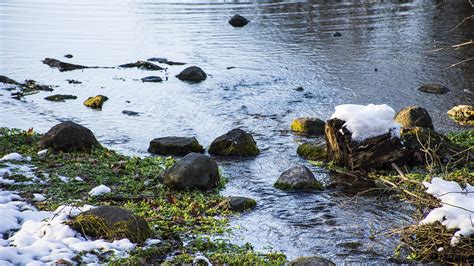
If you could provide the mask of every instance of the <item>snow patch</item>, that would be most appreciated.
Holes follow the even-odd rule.
[[[108,187],[104,185],[99,185],[91,190],[88,194],[93,197],[96,196],[97,196],[112,192],[110,191],[112,190]]]
[[[461,236],[468,237],[466,236],[474,235],[474,186],[467,184],[463,190],[458,183],[451,181],[446,181],[440,178],[434,178],[429,182],[423,182],[423,185],[428,188],[426,192],[434,196],[440,200],[442,205],[441,207],[433,209],[419,224],[430,224],[438,221],[448,229],[458,229],[451,239],[451,245],[454,246],[459,242]]]
[[[385,104],[377,105],[371,104],[367,105],[343,104],[335,107],[335,112],[332,114],[331,119],[336,118],[345,121],[344,127],[352,133],[352,139],[356,141],[362,141],[368,138],[390,133],[393,135],[391,136],[400,138],[400,125],[394,121],[395,111],[389,106]]]

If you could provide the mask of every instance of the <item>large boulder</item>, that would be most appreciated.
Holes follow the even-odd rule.
[[[448,88],[443,85],[434,83],[426,83],[428,84],[424,84],[418,88],[418,90],[423,92],[435,94],[444,94],[448,92],[449,91]]]
[[[183,156],[189,153],[193,152],[200,153],[204,152],[204,149],[194,137],[178,137],[172,136],[170,137],[165,137],[153,139],[150,143],[148,150],[148,152],[155,154],[164,155],[172,155]]]
[[[195,153],[188,154],[166,171],[162,182],[167,186],[173,189],[193,189],[208,190],[217,187],[219,180],[219,173],[217,164],[213,159],[206,155]]]
[[[116,240],[126,238],[135,243],[142,243],[151,236],[151,231],[147,222],[141,217],[136,215],[132,212],[115,206],[101,206],[82,213],[72,220],[72,228],[88,236],[110,240]]]
[[[310,256],[306,257],[299,257],[291,261],[286,265],[288,266],[335,266],[336,264],[329,260],[321,257],[313,256]]]
[[[184,81],[191,83],[198,83],[205,80],[207,78],[207,74],[200,68],[196,66],[192,66],[185,69],[179,73],[176,77],[181,80]]]
[[[316,179],[314,175],[306,166],[302,165],[299,165],[292,167],[282,173],[276,182],[275,181],[274,187],[284,190],[300,190],[311,189],[322,190],[323,188],[322,184]]]
[[[415,106],[411,106],[404,108],[397,113],[394,119],[397,123],[401,124],[404,127],[420,127],[434,129],[433,125],[432,120],[427,110],[421,107]]]
[[[84,105],[93,109],[100,110],[102,110],[102,105],[103,107],[104,102],[108,100],[108,97],[107,97],[103,95],[96,95],[98,96],[90,97],[84,101]]]
[[[99,143],[92,132],[92,131],[87,128],[73,122],[67,121],[68,122],[63,122],[54,126],[40,139],[39,144],[40,148],[51,148],[56,151],[70,152],[71,151],[89,151],[96,147],[100,147]]]
[[[243,27],[249,23],[249,20],[242,16],[237,14],[236,14],[230,18],[228,22],[228,23],[234,27]]]
[[[449,117],[458,123],[462,125],[468,125],[473,126],[474,124],[474,107],[471,105],[458,105],[449,110],[447,113]]]
[[[252,136],[248,133],[241,129],[233,129],[225,134],[220,136],[214,140],[211,144],[209,148],[209,153],[212,154],[226,156],[235,156],[248,157],[257,156],[260,152],[256,145],[256,143]]]
[[[307,160],[322,161],[326,160],[327,158],[326,145],[321,143],[302,143],[297,149],[297,154]]]
[[[296,133],[311,135],[324,135],[325,121],[322,120],[317,118],[298,118],[294,120],[293,121],[291,125],[291,130]]]

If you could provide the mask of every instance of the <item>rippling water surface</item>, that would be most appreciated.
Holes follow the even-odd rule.
[[[460,129],[444,115],[452,106],[472,102],[474,74],[472,62],[448,69],[451,64],[473,56],[467,49],[433,52],[434,49],[473,38],[472,23],[451,32],[454,25],[473,12],[467,1],[292,1],[157,1],[131,0],[117,1],[1,0],[0,5],[0,74],[18,80],[33,79],[45,84],[56,85],[54,93],[78,95],[78,100],[64,103],[52,103],[42,99],[52,93],[42,92],[19,101],[11,99],[8,91],[0,90],[0,126],[25,128],[33,127],[42,133],[61,120],[72,120],[90,128],[104,145],[129,154],[147,156],[146,150],[151,139],[171,135],[195,136],[205,147],[218,136],[235,127],[241,127],[254,135],[263,154],[252,160],[219,160],[223,173],[231,180],[223,194],[250,196],[258,201],[257,209],[234,220],[232,225],[241,227],[233,237],[236,242],[250,242],[260,249],[270,247],[285,252],[290,259],[302,255],[320,255],[338,262],[351,261],[380,262],[389,259],[397,240],[383,236],[368,240],[371,234],[409,221],[409,209],[386,199],[363,197],[354,202],[349,195],[333,190],[316,193],[288,193],[275,190],[272,185],[282,171],[295,164],[305,162],[296,156],[296,147],[304,138],[293,136],[288,130],[291,120],[297,117],[312,116],[328,119],[337,104],[350,103],[386,103],[397,110],[409,105],[423,106],[431,113],[436,128],[442,131]],[[46,56],[77,64],[105,66],[113,66],[154,57],[162,57],[202,67],[210,76],[206,81],[197,85],[188,85],[173,77],[186,66],[170,66],[166,71],[152,72],[130,69],[94,69],[60,72],[41,63]],[[424,82],[441,82],[452,90],[446,95],[423,94],[415,89]],[[109,97],[102,111],[94,111],[81,105],[84,98],[101,93]],[[252,20],[245,28],[233,28],[227,24],[227,18],[238,12]],[[168,79],[160,84],[142,83],[139,78],[155,74]],[[320,181],[327,182],[331,179],[322,169],[312,167]],[[124,116],[121,110],[132,110],[142,113],[137,117]],[[66,79],[80,80],[82,84],[67,84]],[[72,59],[63,58],[68,53],[75,55]],[[332,37],[337,30],[342,37]],[[305,91],[295,91],[301,85]]]

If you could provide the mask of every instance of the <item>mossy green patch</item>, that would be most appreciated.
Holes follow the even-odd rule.
[[[101,95],[96,95],[98,96],[90,97],[84,101],[84,105],[91,108],[99,110],[101,110],[104,103],[104,102],[108,100],[108,97]]]
[[[310,143],[304,143],[299,146],[298,145],[297,153],[302,157],[307,160],[322,161],[326,160],[327,159],[327,155],[326,148],[324,144]]]

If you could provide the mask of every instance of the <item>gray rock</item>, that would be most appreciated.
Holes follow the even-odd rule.
[[[240,212],[254,208],[256,205],[256,201],[252,199],[244,197],[236,196],[232,196],[227,198],[228,204],[228,208],[233,211]]]
[[[131,241],[137,243],[142,243],[151,236],[151,231],[147,222],[141,217],[136,215],[132,212],[115,206],[101,206],[82,213],[75,218],[72,223],[72,228],[86,235],[99,238],[103,238],[109,240],[113,240],[127,238]]]
[[[307,257],[300,257],[293,260],[288,263],[287,266],[335,266],[336,264],[331,261],[321,257],[314,256],[311,256]]]
[[[40,139],[39,144],[40,148],[51,148],[56,151],[70,152],[71,151],[89,151],[95,147],[100,147],[99,143],[92,132],[87,128],[73,122],[67,121],[68,122],[63,122],[54,126]]]
[[[248,133],[241,129],[233,129],[225,134],[220,136],[214,140],[211,144],[209,148],[209,153],[212,154],[224,156],[235,156],[248,157],[257,156],[260,152],[256,145],[256,143],[252,136]]]
[[[149,77],[145,77],[140,80],[143,82],[161,82],[164,80],[161,77],[157,76],[147,76]]]
[[[200,68],[196,66],[192,66],[185,69],[179,73],[176,77],[181,80],[184,81],[191,83],[198,83],[205,80],[207,78],[207,74]]]
[[[411,106],[404,108],[397,113],[394,119],[397,123],[399,123],[404,127],[418,127],[429,128],[434,130],[432,120],[427,110],[421,107],[415,106]]]
[[[219,180],[219,173],[217,164],[213,159],[206,155],[195,153],[188,154],[166,171],[162,182],[167,186],[173,189],[193,189],[208,190],[217,187]]]
[[[423,92],[437,94],[445,94],[449,91],[448,88],[443,85],[434,83],[426,83],[428,84],[424,84],[418,88],[418,90]]]
[[[316,179],[314,175],[306,166],[302,165],[297,165],[283,172],[273,186],[282,190],[300,190],[311,189],[322,190],[323,188],[322,184]]]
[[[122,113],[123,114],[131,116],[139,116],[140,114],[141,113],[129,110],[123,110]]]
[[[153,139],[150,143],[148,150],[148,152],[155,154],[164,155],[172,155],[183,156],[189,153],[195,152],[196,153],[200,153],[204,152],[204,149],[194,137],[179,137],[172,136],[168,137],[165,137]]]

